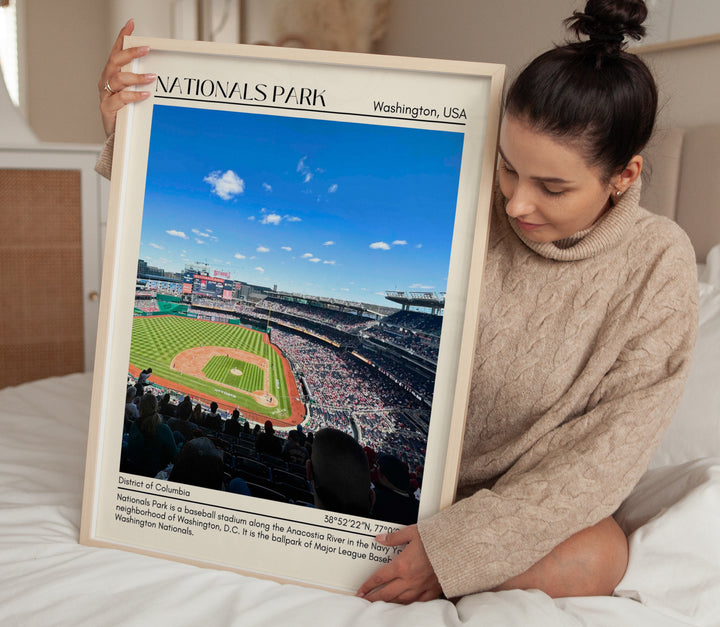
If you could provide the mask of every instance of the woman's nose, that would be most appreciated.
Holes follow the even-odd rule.
[[[534,203],[531,196],[524,187],[520,185],[516,185],[506,203],[506,212],[510,217],[517,218],[522,216],[531,214],[535,208]]]

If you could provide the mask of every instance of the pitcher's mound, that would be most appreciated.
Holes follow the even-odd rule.
[[[236,376],[240,376],[243,374],[242,371],[236,368],[232,368],[230,372],[231,372],[231,374]]]

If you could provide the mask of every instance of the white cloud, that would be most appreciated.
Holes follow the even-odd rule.
[[[270,249],[264,246],[259,246],[256,248],[256,252],[263,253],[271,252],[270,251]]]
[[[242,260],[242,259],[246,259],[246,256],[241,254],[242,253],[237,253],[233,256],[236,258]]]
[[[234,197],[244,192],[245,186],[244,182],[233,170],[227,170],[226,172],[214,171],[207,175],[203,180],[211,185],[212,192],[224,200],[230,200]]]
[[[174,237],[178,237],[184,239],[188,239],[188,237],[184,232],[175,230],[167,230],[166,233]]]
[[[199,245],[203,245],[207,242],[203,240],[198,238],[195,238],[196,243],[201,244]]]
[[[307,183],[312,179],[314,175],[310,167],[306,164],[307,156],[303,156],[298,162],[296,170],[303,176],[303,182]]]
[[[418,244],[414,247],[418,249],[422,248],[423,245],[422,244]]]
[[[250,221],[254,221],[256,219],[255,216],[249,216],[248,219]]]
[[[313,263],[317,263],[321,261],[321,259],[316,257],[312,257],[314,258],[310,258],[309,261]]]
[[[298,222],[302,221],[302,219],[298,217],[295,216],[285,215],[284,218],[286,221],[291,222]]]
[[[282,246],[281,249],[289,252],[292,251],[292,248],[288,246]]]
[[[210,236],[209,234],[205,232],[201,232],[200,230],[196,229],[192,229],[192,232],[197,235],[201,237],[204,237],[209,238]]]
[[[415,284],[410,285],[410,289],[417,289],[430,290],[434,289],[434,286],[428,285],[424,285],[419,283],[415,283]]]
[[[323,264],[328,265],[335,265],[335,260],[327,260],[323,261]]]
[[[311,253],[306,253],[302,255],[301,258],[306,259],[314,257],[315,256]]]
[[[262,185],[263,189],[267,192],[271,192],[272,191],[272,187],[270,184],[263,182]]]
[[[261,221],[261,224],[267,224],[278,225],[282,220],[282,218],[279,214],[271,213],[264,216]]]
[[[330,240],[323,243],[323,246],[330,246],[335,245],[335,242],[331,240]]]
[[[258,272],[261,273],[263,273],[265,272],[264,268],[258,266],[258,267],[253,268]]]
[[[393,246],[402,246],[407,245],[407,241],[405,240],[394,240],[392,243]]]
[[[337,184],[333,184],[328,188],[328,192],[331,193],[335,193],[337,190],[338,189],[338,185]]]
[[[370,244],[370,248],[373,249],[389,250],[390,249],[390,245],[385,242],[381,241],[377,242],[375,242]]]
[[[154,248],[160,250],[164,250],[164,247],[161,246],[157,244],[151,242],[149,245]]]

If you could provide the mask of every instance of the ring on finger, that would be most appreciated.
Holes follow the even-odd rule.
[[[106,79],[105,85],[104,88],[105,91],[112,95],[118,93],[115,89],[114,91],[110,86],[109,81],[109,79]]]

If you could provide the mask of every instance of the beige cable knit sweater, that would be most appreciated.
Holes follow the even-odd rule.
[[[640,478],[678,403],[688,371],[697,328],[697,284],[694,252],[686,235],[675,223],[639,208],[639,181],[590,229],[562,242],[538,244],[526,239],[505,214],[503,197],[498,193],[494,205],[458,491],[458,502],[418,524],[421,537],[446,596],[451,597],[487,590],[528,569],[569,536],[612,514]]]

